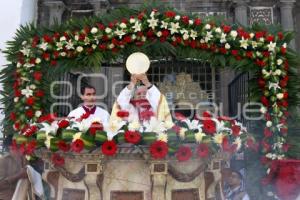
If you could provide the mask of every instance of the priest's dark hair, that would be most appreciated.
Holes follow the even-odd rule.
[[[96,91],[96,88],[94,86],[87,84],[83,84],[81,87],[81,95],[84,95],[85,91],[86,88],[93,89]]]

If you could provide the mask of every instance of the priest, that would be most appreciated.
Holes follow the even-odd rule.
[[[107,125],[109,121],[109,113],[105,110],[95,105],[96,103],[96,90],[93,86],[89,85],[85,85],[85,86],[81,88],[81,99],[83,100],[83,104],[74,110],[69,113],[68,118],[72,118],[76,120],[80,121],[84,119],[91,123],[95,122],[96,121],[102,123],[103,127]]]
[[[157,118],[157,119],[166,123],[172,123],[172,119],[168,105],[165,96],[160,92],[158,88],[149,81],[147,76],[144,72],[144,74],[132,74],[130,83],[122,90],[113,106],[113,107],[110,119],[110,123],[112,123],[120,120],[124,117],[120,113],[129,112],[128,121],[130,122],[137,121],[141,123],[145,121],[149,120],[153,117]],[[137,84],[140,80],[143,85],[137,86]]]

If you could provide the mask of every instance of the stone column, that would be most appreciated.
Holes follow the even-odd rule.
[[[103,172],[101,163],[96,163],[96,162],[94,163],[86,163],[86,175],[84,179],[84,182],[87,188],[88,192],[89,199],[93,199],[102,200],[102,196],[101,192],[102,188],[102,182],[98,184],[99,176],[101,176]]]
[[[287,31],[294,31],[294,19],[292,11],[293,11],[294,3],[297,1],[293,0],[280,0],[280,4],[281,20],[281,24],[284,30]],[[296,45],[295,44],[295,40],[292,40],[289,45],[293,49],[295,49]]]
[[[106,12],[108,3],[107,0],[91,0],[89,1],[92,6],[93,6],[94,14],[95,15],[99,16],[100,15]]]
[[[233,1],[235,4],[235,21],[245,26],[249,25],[248,24],[247,3],[248,5],[249,0],[233,0]]]
[[[56,19],[59,24],[60,24],[62,19],[62,15],[65,9],[65,4],[61,1],[49,1],[51,2],[47,2],[43,3],[49,8],[49,25],[53,25]]]
[[[152,190],[152,199],[159,200],[166,200],[166,193],[167,175],[167,162],[157,162],[157,161],[151,163],[151,172]]]

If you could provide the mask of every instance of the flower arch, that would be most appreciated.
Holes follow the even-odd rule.
[[[19,29],[14,40],[9,42],[6,52],[9,63],[1,72],[1,78],[4,88],[2,101],[5,105],[5,115],[4,126],[6,135],[17,132],[23,134],[30,129],[30,123],[41,121],[51,118],[47,106],[50,99],[48,82],[53,79],[56,75],[76,67],[81,68],[99,66],[104,62],[111,61],[119,57],[126,58],[132,51],[143,51],[152,58],[167,56],[196,58],[210,61],[214,66],[231,67],[238,70],[247,71],[252,71],[257,84],[253,88],[254,99],[261,102],[263,106],[260,111],[265,115],[262,145],[263,150],[270,159],[281,159],[285,157],[286,146],[285,141],[288,130],[287,122],[289,105],[297,103],[297,87],[295,83],[295,69],[297,65],[296,54],[286,46],[292,38],[289,32],[281,32],[276,29],[267,31],[267,27],[257,26],[248,29],[237,25],[229,25],[213,19],[203,19],[178,13],[171,9],[162,8],[159,10],[148,8],[144,10],[123,9],[115,10],[109,14],[77,21],[71,20],[62,25],[55,25],[49,28],[36,28],[30,25],[23,27]]]

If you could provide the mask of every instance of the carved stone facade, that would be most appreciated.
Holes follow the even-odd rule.
[[[51,191],[51,199],[76,200],[129,200],[181,200],[185,199],[194,200],[209,200],[216,199],[216,195],[220,194],[221,182],[221,167],[228,164],[229,157],[225,155],[216,155],[209,160],[194,158],[189,161],[182,163],[173,159],[159,160],[152,160],[145,147],[141,146],[142,151],[137,151],[129,147],[121,147],[117,156],[110,158],[104,157],[101,153],[64,154],[66,163],[64,167],[57,168],[49,164],[51,158],[49,152],[45,151],[40,151],[36,153],[45,161],[45,169],[43,175],[43,179],[49,184]],[[132,152],[130,153],[121,153],[123,152]]]

